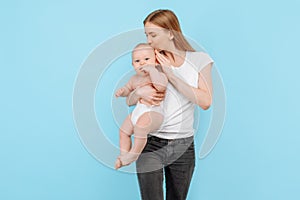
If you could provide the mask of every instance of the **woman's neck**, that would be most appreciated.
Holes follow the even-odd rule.
[[[177,67],[181,66],[184,62],[186,54],[186,51],[182,51],[177,49],[175,49],[171,51],[165,51],[166,56],[168,57],[170,61],[172,66]]]

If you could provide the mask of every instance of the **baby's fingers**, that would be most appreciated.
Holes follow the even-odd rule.
[[[116,97],[118,97],[123,93],[124,89],[122,88],[118,90],[117,91],[115,94]]]

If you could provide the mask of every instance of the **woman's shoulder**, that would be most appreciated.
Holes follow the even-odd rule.
[[[193,52],[191,51],[187,51],[187,54],[191,57],[189,58],[195,59],[199,59],[197,60],[201,59],[205,59],[210,58],[211,60],[211,58],[208,53],[207,53],[203,51],[197,51]]]
[[[199,71],[208,64],[214,62],[213,60],[206,52],[200,51],[193,52],[189,51],[188,53],[187,51],[187,57],[188,61],[195,65],[198,69],[198,71]]]

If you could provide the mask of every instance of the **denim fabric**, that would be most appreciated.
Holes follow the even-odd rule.
[[[154,136],[150,136],[147,141],[147,144],[136,163],[138,180],[140,188],[141,196],[143,200],[163,200],[163,180],[165,175],[166,183],[166,200],[182,200],[186,199],[190,183],[193,173],[195,165],[195,154],[193,137],[172,140],[162,139]]]

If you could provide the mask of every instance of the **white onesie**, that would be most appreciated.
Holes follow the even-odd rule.
[[[163,106],[163,102],[160,103],[160,105],[153,105],[149,106],[138,102],[131,115],[131,120],[133,125],[135,126],[137,121],[138,121],[139,117],[146,112],[151,112],[151,111],[160,113],[160,114],[164,115],[163,112],[164,114]]]

